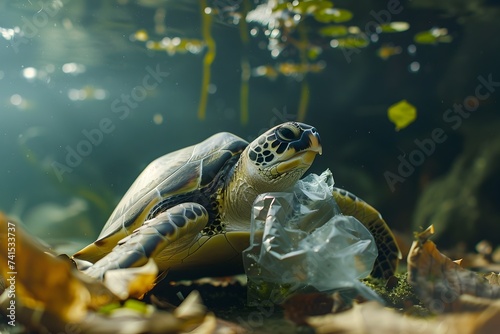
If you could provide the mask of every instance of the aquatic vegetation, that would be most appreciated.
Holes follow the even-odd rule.
[[[140,29],[132,34],[129,38],[132,41],[144,42],[147,49],[157,51],[164,51],[171,56],[178,54],[184,54],[188,53],[195,54],[199,54],[205,47],[204,41],[197,39],[192,39],[176,37],[165,37],[160,40],[155,40],[151,38],[145,29]]]
[[[448,35],[448,30],[445,28],[432,28],[432,29],[425,31],[420,32],[415,35],[414,38],[415,43],[422,44],[432,44],[445,43],[449,43],[453,40],[452,36]]]
[[[347,27],[343,25],[329,25],[331,26],[326,26],[319,29],[318,32],[321,35],[327,37],[338,37],[346,35],[349,33]]]
[[[405,100],[399,102],[392,105],[388,108],[388,117],[391,122],[395,124],[396,128],[396,131],[403,129],[413,122],[416,118],[417,112],[416,108]]]
[[[309,103],[310,91],[309,85],[307,81],[305,79],[302,83],[300,97],[299,101],[298,110],[297,120],[301,121],[305,119],[306,118],[307,108]]]
[[[385,23],[380,25],[380,29],[382,33],[390,33],[407,31],[410,27],[410,24],[407,22],[402,22],[394,21],[396,22]]]
[[[330,0],[273,0],[263,1],[256,4],[248,0],[243,0],[226,5],[216,1],[212,3],[206,0],[199,0],[199,7],[201,26],[201,39],[188,39],[177,37],[165,37],[158,41],[150,39],[146,30],[140,29],[131,36],[132,41],[144,42],[148,50],[165,51],[170,55],[189,52],[195,54],[204,52],[201,88],[198,112],[198,119],[205,120],[211,82],[211,66],[216,58],[216,49],[217,37],[212,34],[212,26],[221,20],[226,24],[238,27],[242,51],[240,63],[241,69],[240,92],[240,122],[246,124],[250,116],[249,106],[251,77],[264,77],[274,81],[280,75],[293,78],[301,84],[299,98],[296,105],[298,122],[306,119],[311,89],[307,81],[308,74],[320,74],[326,65],[325,61],[321,60],[323,53],[333,50],[341,50],[349,64],[353,55],[375,43],[384,42],[374,53],[384,61],[407,50],[408,54],[415,55],[415,48],[392,44],[390,36],[397,33],[405,33],[411,29],[410,22],[390,20],[383,16],[384,11],[392,10],[397,15],[402,7],[370,12],[372,20],[360,25],[347,25],[357,14],[347,8],[339,8]],[[453,41],[446,28],[434,28],[415,34],[414,41],[419,44],[434,44]],[[248,57],[254,47],[262,48],[265,41],[271,57],[278,61],[274,64],[253,64]],[[408,67],[409,72],[414,73],[419,71],[418,62],[414,61]]]
[[[201,89],[201,94],[199,106],[198,111],[198,116],[201,120],[205,118],[207,101],[208,97],[208,88],[210,83],[211,73],[211,65],[215,59],[216,53],[216,47],[215,42],[211,34],[211,28],[212,22],[211,9],[207,5],[206,0],[200,0],[200,4],[202,21],[202,33],[204,41],[207,46],[207,50],[204,57],[203,62],[203,73]]]
[[[146,48],[157,51],[166,51],[170,55],[188,53],[197,54],[201,52],[206,45],[202,41],[195,39],[182,39],[177,37],[171,38],[166,37],[159,41],[147,41]]]
[[[333,48],[338,48],[336,47],[347,49],[356,49],[363,48],[367,47],[370,43],[368,39],[364,36],[360,35],[354,35],[347,37],[338,39],[334,39],[330,41],[330,46]]]
[[[352,12],[349,11],[344,9],[333,9],[335,8],[330,9],[326,9],[320,10],[315,12],[314,17],[318,22],[327,23],[340,23],[345,22],[351,20],[353,16]]]
[[[319,73],[323,71],[326,67],[326,63],[322,61],[315,63],[294,63],[288,62],[282,63],[278,63],[275,65],[264,65],[256,67],[252,71],[252,75],[257,77],[264,76],[269,78],[274,79],[280,75],[291,77],[301,80],[303,76],[309,73]]]
[[[239,24],[240,38],[244,47],[245,51],[241,58],[241,76],[240,99],[240,119],[242,124],[246,124],[248,121],[248,111],[249,89],[249,82],[251,75],[251,66],[249,61],[247,55],[249,51],[249,41],[250,43],[248,26],[246,20],[239,20]],[[248,0],[243,0],[243,16],[247,16],[246,15],[250,9],[250,6]]]

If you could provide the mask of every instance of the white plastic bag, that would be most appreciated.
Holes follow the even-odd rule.
[[[378,253],[372,234],[356,218],[342,215],[332,195],[333,185],[333,176],[328,169],[320,175],[311,174],[298,182],[291,192],[267,193],[257,197],[253,206],[250,242],[250,247],[243,252],[243,258],[245,269],[249,282],[249,304],[257,305],[267,299],[277,304],[294,292],[312,287],[318,291],[328,291],[339,289],[354,288],[366,298],[381,301],[380,297],[358,280],[369,276]]]

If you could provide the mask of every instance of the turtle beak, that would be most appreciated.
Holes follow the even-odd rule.
[[[319,135],[315,128],[311,128],[305,133],[303,135],[307,136],[309,143],[308,147],[296,153],[295,153],[294,157],[286,161],[279,163],[276,170],[280,173],[284,173],[293,169],[297,168],[308,169],[313,162],[317,154],[322,154],[322,148]],[[304,137],[302,137],[302,141],[305,142]]]
[[[311,128],[308,134],[309,144],[310,142],[309,148],[305,150],[301,157],[302,163],[303,165],[310,166],[313,162],[317,154],[322,155],[322,149],[321,142],[319,134],[315,128]]]
[[[310,145],[309,151],[315,152],[320,155],[322,155],[322,149],[321,142],[319,134],[315,128],[312,128],[309,134],[308,133]]]

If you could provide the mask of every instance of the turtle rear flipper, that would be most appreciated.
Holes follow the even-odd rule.
[[[394,236],[392,232],[378,211],[367,203],[353,194],[345,190],[333,187],[333,195],[343,214],[352,216],[359,220],[373,235],[378,251],[378,255],[371,273],[372,277],[383,278],[388,278],[394,275],[397,269],[398,262],[402,257],[401,253]]]
[[[110,270],[141,266],[147,263],[149,258],[155,258],[164,248],[181,239],[190,241],[184,246],[189,247],[196,235],[198,235],[208,222],[208,213],[202,205],[195,203],[182,203],[171,208],[151,219],[135,230],[131,234],[119,241],[112,251],[89,268],[84,271],[84,273],[94,278],[103,279],[105,273]],[[190,238],[183,238],[187,236],[193,236]]]

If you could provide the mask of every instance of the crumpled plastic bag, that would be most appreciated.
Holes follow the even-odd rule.
[[[293,293],[313,288],[319,291],[327,291],[339,289],[356,289],[364,298],[382,301],[378,295],[358,280],[369,276],[378,253],[373,236],[355,217],[342,215],[332,195],[334,181],[331,171],[327,170],[320,175],[311,174],[298,182],[291,192],[280,192],[260,194],[253,203],[251,226],[250,247],[243,251],[243,260],[249,286],[248,301],[250,305],[258,305],[265,301],[280,303]]]

